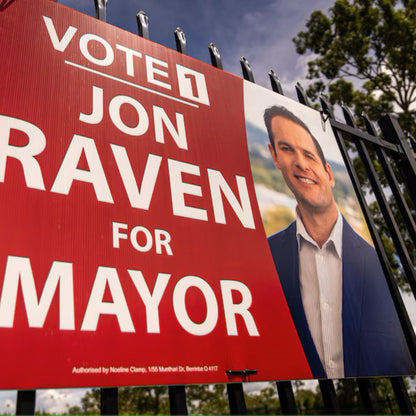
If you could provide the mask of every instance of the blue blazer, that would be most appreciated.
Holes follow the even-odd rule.
[[[374,248],[358,235],[343,218],[342,259],[342,312],[344,369],[345,377],[384,375],[412,374],[415,370],[380,263]],[[315,378],[323,378],[327,377],[314,344],[308,325],[302,302],[299,277],[298,248],[296,234],[296,223],[292,222],[287,228],[269,237],[269,244],[278,274],[297,330],[312,372]]]

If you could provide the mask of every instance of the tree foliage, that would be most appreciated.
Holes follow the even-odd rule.
[[[81,406],[71,406],[68,410],[68,414],[81,414],[85,415],[98,414],[100,413],[100,389],[93,389],[87,391],[81,399]]]
[[[280,404],[276,388],[274,383],[270,383],[259,391],[255,391],[245,394],[245,398],[247,410],[248,414],[280,414],[281,412]]]
[[[212,385],[190,385],[186,387],[186,392],[188,412],[190,414],[229,414],[229,408],[225,384],[214,384]]]
[[[312,13],[306,25],[306,30],[299,32],[294,40],[298,54],[310,54],[311,59],[308,63],[308,78],[314,81],[307,89],[307,93],[314,101],[320,93],[327,93],[331,103],[343,103],[353,108],[356,114],[366,113],[373,119],[378,119],[383,114],[394,111],[398,113],[402,128],[415,136],[416,111],[411,107],[416,98],[416,0],[336,0],[327,15],[317,10]]]
[[[413,107],[416,99],[416,0],[335,0],[327,15],[320,11],[314,11],[306,24],[306,29],[300,32],[294,40],[298,54],[309,54],[308,77],[312,82],[307,89],[307,93],[312,100],[316,100],[320,93],[326,93],[332,104],[345,104],[357,114],[366,113],[370,119],[377,120],[386,113],[397,113],[402,130],[416,137],[416,111]],[[377,203],[373,202],[370,207],[397,280],[401,288],[409,289],[388,230]],[[416,250],[392,195],[389,202],[411,258],[416,259]],[[372,193],[367,173],[359,157],[355,155],[353,162],[362,187],[365,193]],[[368,149],[382,185],[388,184],[371,145]],[[414,211],[414,201],[410,201],[410,209]],[[403,187],[405,197],[409,198]],[[400,175],[396,177],[401,180]]]
[[[156,386],[154,387],[119,387],[118,393],[119,414],[169,414],[168,391],[166,386]],[[68,414],[81,414],[85,415],[100,414],[100,389],[93,389],[87,391],[81,400],[81,406],[73,406],[68,409]]]
[[[152,387],[119,387],[118,392],[119,414],[170,414],[167,386],[154,386]],[[186,385],[187,408],[189,414],[229,414],[229,407],[225,384],[206,384],[202,385]],[[245,393],[245,398],[248,414],[281,414],[281,408],[275,383],[269,382],[260,390]],[[318,384],[315,389],[305,388],[305,382],[299,380],[292,382],[296,404],[299,414],[322,414],[326,413],[321,393]],[[334,381],[342,414],[361,414],[365,412],[356,381],[352,379]],[[399,409],[395,397],[390,380],[386,378],[373,378],[370,382],[376,404],[381,414],[399,413]],[[68,414],[100,414],[100,389],[93,389],[87,391],[81,400],[81,406],[69,407]],[[406,381],[408,388],[410,384]]]

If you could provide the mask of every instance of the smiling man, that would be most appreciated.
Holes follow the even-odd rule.
[[[388,288],[375,250],[353,230],[339,211],[332,192],[335,182],[331,167],[325,158],[319,143],[302,120],[283,107],[274,106],[265,110],[264,117],[270,140],[268,146],[275,165],[281,171],[285,181],[297,200],[297,218],[288,227],[269,237],[269,244],[284,292],[301,341],[313,373],[315,377],[341,378],[351,376],[410,374],[415,371]]]

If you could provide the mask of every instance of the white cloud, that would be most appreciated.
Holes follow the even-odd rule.
[[[256,82],[260,85],[269,87],[270,83],[267,74],[269,69],[274,69],[280,79],[285,91],[290,96],[295,96],[294,85],[297,81],[305,82],[309,57],[305,56],[300,56],[296,53],[295,46],[292,40],[300,30],[304,29],[307,20],[314,9],[322,9],[325,13],[333,0],[321,0],[290,2],[284,2],[280,0],[276,0],[263,8],[259,8],[254,12],[250,11],[245,14],[240,25],[236,29],[232,47],[234,51],[230,70],[237,74],[241,74],[238,58],[243,55],[248,59],[252,67]]]
[[[40,411],[44,410],[49,413],[67,413],[69,407],[81,404],[81,399],[84,395],[88,389],[82,388],[77,389],[51,389],[37,390],[36,399],[36,410]]]
[[[319,9],[326,12],[334,0],[299,0],[295,1],[277,0],[263,0],[257,3],[250,0],[209,0],[177,0],[174,6],[166,0],[142,0],[138,3],[134,0],[108,0],[107,20],[126,29],[137,33],[135,15],[139,9],[144,10],[149,16],[150,38],[173,49],[174,45],[173,30],[178,26],[182,27],[187,37],[188,53],[197,58],[209,62],[207,46],[211,41],[215,42],[221,53],[224,69],[241,76],[240,57],[244,55],[250,62],[257,84],[270,88],[270,82],[267,74],[269,69],[274,69],[278,75],[288,96],[295,96],[294,84],[298,81],[303,83],[307,72],[306,57],[298,56],[292,39],[299,31],[304,29],[306,22],[313,10]],[[60,2],[94,15],[93,0],[60,0]]]
[[[83,388],[70,388],[66,389],[40,389],[36,390],[36,411],[40,412],[45,411],[51,414],[64,414],[68,412],[69,407],[81,404],[81,399],[89,389]],[[0,392],[0,414],[15,414],[16,410],[17,390],[4,390]]]
[[[5,391],[0,391],[0,413],[3,414],[15,414],[16,410],[16,397],[17,393],[16,390],[3,390]]]

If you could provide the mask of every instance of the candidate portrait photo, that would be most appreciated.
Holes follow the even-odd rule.
[[[246,82],[244,91],[247,136],[253,175],[256,186],[256,193],[274,263],[297,331],[314,378],[336,378],[381,375],[413,374],[414,367],[382,268],[372,242],[329,122],[324,120],[319,112],[298,103],[291,99]]]

